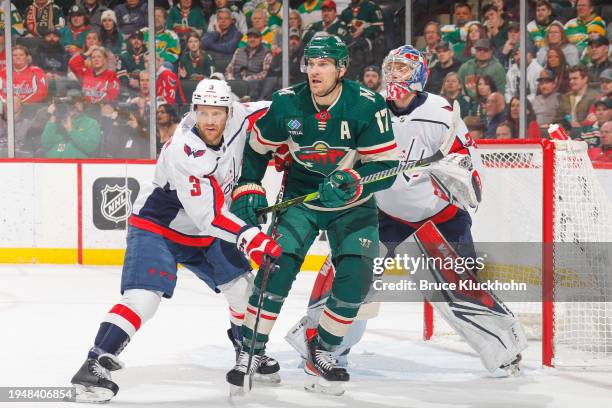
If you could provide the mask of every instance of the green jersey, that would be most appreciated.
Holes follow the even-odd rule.
[[[349,26],[356,28],[363,26],[365,31],[363,33],[366,38],[372,38],[382,32],[383,28],[383,18],[381,8],[370,0],[362,0],[356,5],[351,4],[343,10],[339,17],[342,20]]]
[[[546,36],[548,28],[552,23],[560,24],[563,25],[560,21],[552,19],[548,19],[548,21],[544,23],[538,23],[535,19],[528,23],[527,28],[527,32],[530,38],[533,43],[538,49],[546,46]]]
[[[360,177],[396,167],[398,163],[398,153],[391,125],[390,114],[382,96],[352,81],[343,80],[343,88],[337,100],[326,109],[316,106],[307,83],[302,83],[276,92],[269,110],[253,126],[249,143],[245,148],[241,182],[261,182],[272,153],[283,144],[287,144],[294,162],[289,171],[285,194],[288,198],[310,193],[316,190],[325,177],[337,170],[352,169],[358,173]],[[332,209],[338,210],[362,204],[368,200],[372,192],[389,187],[393,183],[394,177],[383,181],[364,185],[359,199],[348,206]],[[316,200],[309,208],[329,211],[329,208],[318,206]]]
[[[317,32],[326,32],[330,34],[336,35],[346,43],[347,43],[350,38],[348,31],[348,27],[345,22],[337,18],[327,27],[328,28],[324,27],[324,22],[320,21],[313,23],[307,26],[306,31],[303,36],[303,44],[308,44]]]
[[[15,36],[23,36],[26,32],[23,19],[20,14],[15,5],[11,3],[10,8],[11,21],[12,33]],[[0,10],[0,30],[4,31],[4,20],[5,22],[4,13],[4,5],[2,2]]]
[[[606,25],[604,21],[600,16],[592,15],[587,22],[579,18],[575,18],[568,21],[565,26],[565,33],[569,42],[575,45],[581,53],[587,46],[591,34],[597,34],[602,37],[606,37]]]
[[[269,16],[268,23],[268,27],[271,29],[280,29],[282,26],[282,7],[281,7],[275,12],[273,12],[268,6],[268,12]]]
[[[180,42],[177,34],[173,31],[163,29],[165,30],[160,31],[155,34],[156,51],[165,62],[175,63],[179,58],[181,51]],[[144,35],[144,43],[148,45],[148,28],[143,28],[142,31]]]
[[[270,27],[267,27],[261,32],[262,44],[268,48],[271,48],[274,43],[276,39],[277,31],[273,29],[270,29]],[[242,48],[247,46],[248,35],[244,34],[241,39],[238,45],[238,48]]]
[[[207,24],[206,19],[200,7],[196,7],[192,8],[186,13],[181,9],[180,4],[172,7],[169,11],[166,25],[167,29],[172,30],[181,38],[185,38],[192,30],[197,29],[204,31],[206,30]]]

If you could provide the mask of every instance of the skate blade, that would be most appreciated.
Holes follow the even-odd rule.
[[[253,381],[258,383],[265,384],[278,384],[281,382],[281,378],[279,374],[277,373],[265,374],[255,373],[253,377]]]
[[[79,384],[73,384],[76,390],[75,402],[80,403],[106,403],[110,401],[115,394],[110,390],[102,387],[86,386]]]
[[[231,384],[229,384],[229,394],[230,398],[238,397],[236,398],[238,398],[246,396],[248,390],[243,386],[238,386]]]
[[[332,382],[328,381],[321,377],[317,376],[309,376],[304,384],[304,389],[309,392],[323,394],[327,395],[340,396],[344,394],[345,390],[343,382]]]
[[[515,365],[514,366],[510,366],[505,368],[502,370],[505,374],[506,377],[518,377],[522,375],[522,373],[520,367],[521,366]]]
[[[514,378],[522,376],[522,372],[520,366],[511,366],[503,368],[501,367],[495,370],[491,375],[492,377],[497,378]]]

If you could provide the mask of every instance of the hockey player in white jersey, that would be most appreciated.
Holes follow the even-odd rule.
[[[407,239],[417,237],[416,231],[430,234],[427,239],[440,239],[440,245],[450,245],[458,257],[477,259],[471,232],[472,221],[468,209],[476,210],[481,198],[480,178],[471,164],[471,155],[476,155],[466,127],[453,107],[444,98],[423,91],[428,75],[428,69],[422,54],[412,46],[405,45],[390,52],[383,62],[383,76],[386,86],[387,105],[391,113],[392,125],[398,147],[401,164],[433,155],[444,145],[451,147],[445,159],[421,171],[414,171],[398,175],[393,185],[388,189],[376,192],[375,196],[379,210],[379,231],[383,257],[393,257],[406,247]],[[497,330],[508,336],[508,340],[500,335],[505,342],[491,346],[491,341],[479,332],[474,335],[455,324],[457,319],[446,304],[436,303],[444,318],[463,335],[481,356],[486,369],[493,370],[501,366],[513,373],[518,372],[519,352],[527,346],[518,322],[501,302],[497,302],[491,316],[489,310],[479,312],[494,320],[493,326],[504,326],[486,330],[493,332]],[[319,314],[318,306],[324,299],[327,276],[319,276],[312,295],[308,315],[290,331],[286,339],[302,354],[300,326],[309,326],[309,322]],[[354,323],[336,354],[340,363],[346,364],[346,357],[351,348],[359,341],[366,327],[365,320],[358,320],[358,324]],[[357,317],[371,318],[378,313],[374,304],[364,303]],[[323,275],[333,274],[333,269],[323,267]],[[430,272],[427,278],[435,279]]]
[[[171,298],[176,284],[178,262],[189,269],[215,291],[223,293],[229,303],[231,323],[237,328],[241,326],[247,300],[252,284],[251,267],[245,255],[260,266],[265,255],[275,259],[283,252],[273,239],[229,212],[230,195],[240,175],[243,150],[247,135],[255,121],[264,111],[249,112],[245,106],[232,100],[230,87],[224,81],[203,80],[198,85],[192,96],[192,109],[183,119],[172,137],[163,147],[155,169],[153,183],[143,189],[134,205],[134,209],[128,223],[127,246],[121,281],[121,298],[105,316],[85,362],[72,379],[77,391],[77,402],[106,402],[116,395],[119,387],[111,380],[110,372],[124,367],[117,357],[142,325],[155,314],[162,297]],[[269,358],[259,367],[264,375],[278,370],[278,363]]]

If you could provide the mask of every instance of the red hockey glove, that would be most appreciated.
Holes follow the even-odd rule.
[[[282,253],[281,247],[269,236],[260,231],[257,227],[254,227],[246,225],[241,231],[238,236],[236,245],[239,251],[240,251],[259,266],[263,263],[264,256],[266,255],[274,259],[278,258]]]
[[[287,169],[291,166],[293,158],[292,157],[287,144],[284,144],[277,148],[274,154],[274,163],[275,167],[278,172],[282,172],[283,170]]]

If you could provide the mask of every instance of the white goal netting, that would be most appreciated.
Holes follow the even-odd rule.
[[[597,178],[583,142],[565,141],[530,143],[516,142],[481,144],[478,149],[482,161],[483,201],[473,220],[473,234],[475,241],[490,249],[486,268],[482,273],[482,278],[526,282],[530,289],[524,300],[515,298],[507,300],[509,306],[522,322],[528,337],[550,343],[554,365],[612,365],[612,205]],[[554,308],[551,324],[552,333],[542,336],[542,286],[548,275],[543,274],[549,261],[552,293],[544,297]],[[434,321],[434,336],[452,332],[436,315]],[[548,246],[540,244],[547,241],[555,242]]]

